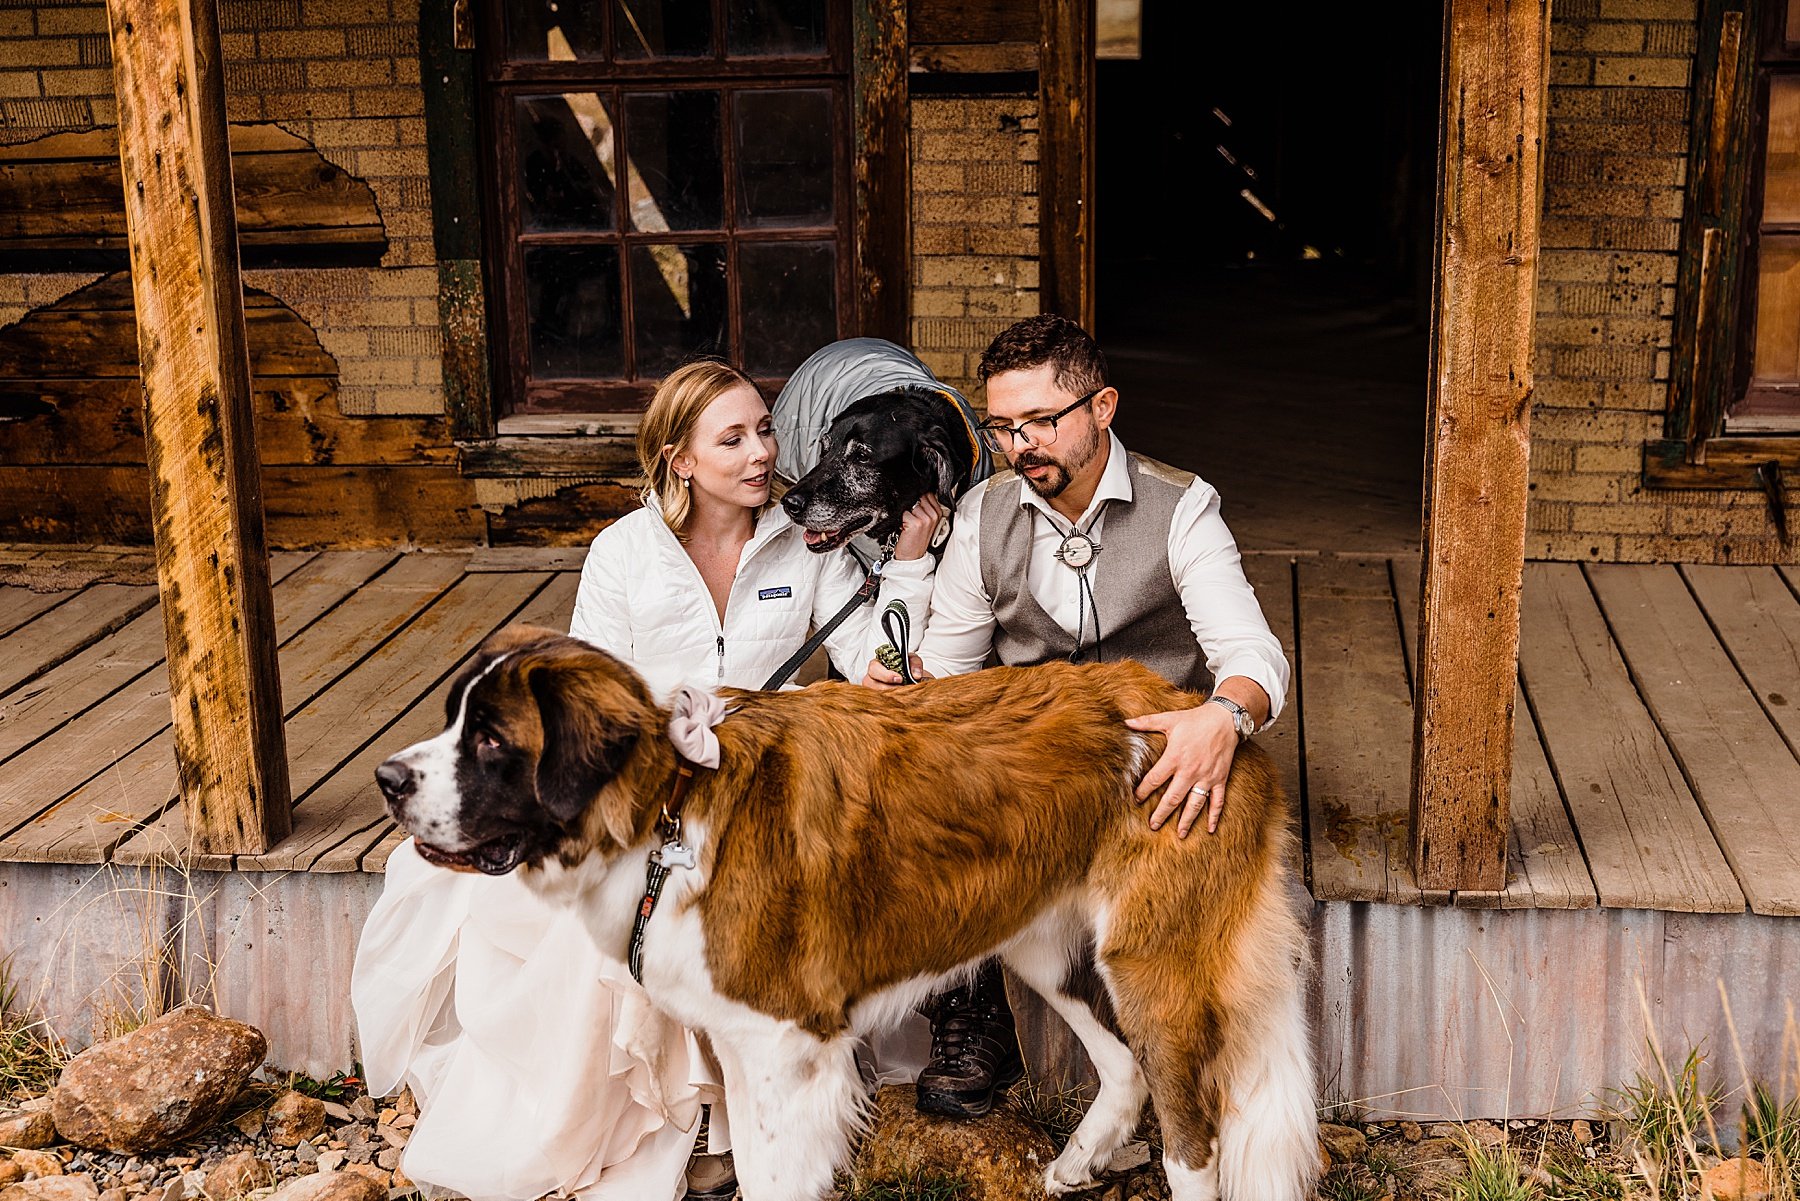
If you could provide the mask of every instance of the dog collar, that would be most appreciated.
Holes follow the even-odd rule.
[[[641,985],[643,944],[649,921],[655,909],[672,867],[692,869],[698,864],[694,851],[681,840],[681,815],[687,792],[695,773],[694,765],[678,757],[675,782],[658,818],[656,829],[664,841],[648,858],[646,889],[633,924],[628,951],[627,965],[633,979]]]
[[[956,414],[959,423],[969,441],[971,453],[971,479],[979,475],[984,453],[981,444],[979,436],[971,424],[963,406],[947,393],[939,392],[940,398],[952,407]]]

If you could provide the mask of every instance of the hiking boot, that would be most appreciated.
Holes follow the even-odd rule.
[[[737,1184],[731,1152],[719,1154],[696,1154],[691,1158],[687,1171],[685,1201],[727,1201],[737,1195]]]
[[[939,994],[921,1006],[932,1026],[932,1058],[917,1079],[917,1109],[924,1113],[957,1118],[979,1117],[990,1112],[997,1094],[1024,1077],[1024,1067],[998,964],[989,960],[970,984]]]

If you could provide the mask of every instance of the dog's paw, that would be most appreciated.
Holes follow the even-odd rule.
[[[1079,1165],[1064,1162],[1067,1152],[1051,1163],[1045,1172],[1045,1192],[1051,1196],[1058,1196],[1082,1190],[1096,1183],[1091,1171],[1091,1165]]]

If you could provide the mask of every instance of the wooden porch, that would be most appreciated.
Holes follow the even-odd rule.
[[[1307,885],[1316,900],[1550,909],[1613,908],[1772,915],[1800,914],[1800,827],[1788,819],[1800,794],[1800,582],[1793,568],[1530,564],[1525,579],[1507,885],[1500,893],[1425,894],[1413,883],[1407,829],[1418,581],[1417,560],[1249,554],[1246,568],[1296,669],[1287,715],[1262,738],[1279,759],[1299,803]],[[566,627],[581,559],[580,550],[277,553],[271,563],[293,798],[293,833],[265,854],[189,855],[172,746],[162,619],[153,584],[112,582],[154,577],[148,558],[16,547],[1,559],[0,609],[0,862],[135,865],[174,862],[207,870],[380,872],[397,839],[371,778],[384,755],[441,727],[444,688],[481,637],[510,621]],[[23,581],[80,583],[36,592]]]
[[[1752,1063],[1779,1063],[1786,999],[1800,989],[1800,946],[1783,919],[1800,911],[1800,829],[1787,817],[1800,793],[1800,719],[1792,705],[1800,672],[1800,579],[1787,568],[1532,564],[1526,568],[1507,888],[1496,894],[1423,892],[1413,884],[1408,840],[1417,560],[1281,554],[1247,556],[1247,570],[1296,668],[1287,715],[1263,737],[1294,787],[1314,915],[1315,1035],[1325,1090],[1387,1111],[1424,1114],[1543,1113],[1576,1105],[1635,1070],[1648,1014],[1671,1042],[1728,1047],[1718,980],[1728,981],[1740,1034]],[[265,855],[189,855],[172,746],[162,622],[147,555],[18,547],[0,552],[0,945],[22,977],[47,982],[36,1004],[80,1038],[86,1015],[123,974],[136,987],[148,929],[165,959],[161,987],[179,996],[198,989],[268,1030],[276,1063],[330,1072],[355,1057],[346,986],[356,938],[398,837],[372,784],[372,767],[394,749],[440,729],[447,683],[485,633],[513,621],[566,625],[580,566],[580,550],[282,553],[271,560],[293,807],[293,832]]]

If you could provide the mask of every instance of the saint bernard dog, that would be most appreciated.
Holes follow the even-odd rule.
[[[1154,1101],[1175,1201],[1302,1201],[1318,1173],[1314,1084],[1302,998],[1305,935],[1286,888],[1292,834],[1276,770],[1253,743],[1237,753],[1217,834],[1152,832],[1133,794],[1163,739],[1127,729],[1124,718],[1198,703],[1137,663],[999,668],[888,692],[832,683],[789,692],[720,691],[716,768],[696,768],[676,753],[668,712],[627,666],[589,645],[545,630],[514,626],[489,638],[449,694],[446,730],[391,757],[376,772],[391,811],[429,862],[498,875],[518,869],[540,893],[579,907],[600,950],[623,961],[637,951],[646,995],[666,1015],[709,1036],[724,1074],[739,1176],[745,1201],[809,1201],[827,1196],[867,1104],[853,1054],[858,1042],[995,954],[1065,1019],[1084,1045],[1102,1081],[1098,1096],[1044,1178],[1050,1195],[1087,1186],[1132,1137],[1147,1098]],[[1124,1040],[1067,988],[1075,964],[1093,961]],[[646,897],[652,856],[668,867],[658,900]]]

